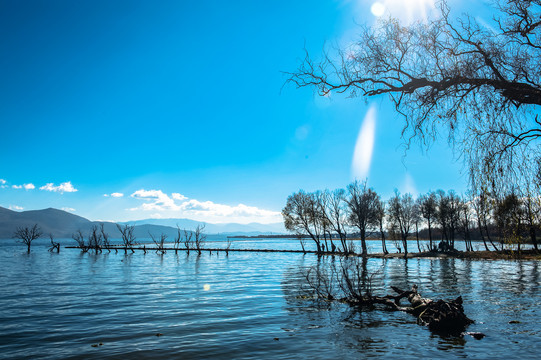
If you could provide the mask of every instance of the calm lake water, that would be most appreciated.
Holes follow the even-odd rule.
[[[171,359],[309,358],[313,359],[382,357],[395,358],[539,358],[541,349],[541,291],[539,286],[541,270],[538,261],[475,261],[448,259],[370,259],[367,266],[374,274],[375,293],[390,293],[389,285],[407,288],[416,283],[425,297],[450,299],[462,294],[466,314],[477,322],[467,330],[486,333],[486,337],[479,341],[471,337],[449,338],[431,334],[427,328],[417,325],[414,318],[408,314],[378,310],[359,313],[344,305],[320,306],[298,296],[302,280],[301,269],[317,264],[317,257],[311,254],[271,253],[190,254],[169,252],[161,256],[153,252],[85,254],[76,249],[61,249],[60,254],[47,252],[47,241],[39,240],[33,245],[31,254],[26,254],[24,246],[12,240],[0,240],[0,358]],[[291,240],[244,240],[234,242],[233,248],[299,248],[298,242]],[[333,261],[332,257],[323,257],[322,263]],[[62,240],[63,245],[73,245],[74,241]]]

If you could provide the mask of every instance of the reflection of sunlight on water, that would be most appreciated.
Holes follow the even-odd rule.
[[[375,137],[376,110],[374,105],[372,105],[367,112],[360,129],[354,150],[352,165],[352,174],[354,178],[363,179],[368,177],[372,156]]]
[[[204,291],[209,291],[211,287],[209,284],[204,284],[203,287]]]

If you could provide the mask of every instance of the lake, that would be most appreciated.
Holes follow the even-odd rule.
[[[299,296],[303,280],[301,269],[314,265],[318,260],[314,254],[232,252],[227,256],[223,253],[201,254],[169,251],[162,256],[153,252],[84,254],[76,249],[62,249],[59,254],[47,252],[48,241],[39,239],[32,247],[32,252],[26,255],[25,246],[9,240],[0,240],[0,357],[8,359],[78,359],[158,359],[181,358],[244,359],[309,358],[313,359],[382,357],[393,358],[538,358],[541,350],[541,292],[539,286],[541,269],[538,261],[522,261],[435,259],[368,259],[368,268],[374,274],[374,291],[382,295],[391,292],[390,285],[406,288],[418,283],[421,294],[426,297],[450,299],[463,295],[465,313],[476,322],[467,330],[486,333],[485,339],[476,340],[472,337],[442,337],[417,324],[410,314],[378,310],[357,312],[342,304],[318,304]],[[283,239],[261,240],[234,240],[232,248],[265,248],[300,249],[298,241]],[[218,239],[208,246],[223,245],[226,239]],[[330,257],[323,257],[320,262],[338,261]],[[62,245],[74,245],[73,241],[62,239]],[[378,247],[378,242],[369,242],[372,250]]]

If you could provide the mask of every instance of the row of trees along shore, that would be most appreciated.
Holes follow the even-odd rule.
[[[395,194],[385,202],[373,188],[367,186],[367,182],[355,181],[343,189],[308,192],[301,190],[289,196],[282,212],[285,228],[298,236],[304,251],[304,239],[307,237],[314,241],[318,253],[329,252],[337,252],[350,253],[354,252],[353,243],[347,239],[360,238],[362,255],[368,254],[366,242],[367,238],[377,236],[381,237],[383,253],[388,254],[386,238],[392,240],[399,252],[408,253],[408,239],[417,239],[417,251],[455,251],[455,241],[464,241],[466,251],[473,251],[472,240],[481,240],[486,251],[503,251],[506,245],[515,244],[520,252],[523,243],[531,243],[538,251],[537,234],[540,229],[541,202],[539,197],[513,192],[498,196],[482,191],[461,196],[451,190],[447,192],[440,190],[428,192],[415,198],[410,193],[402,194],[395,190]],[[428,249],[422,246],[419,235],[424,233],[424,238],[429,240]]]

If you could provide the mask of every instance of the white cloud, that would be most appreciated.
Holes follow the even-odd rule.
[[[7,181],[3,179],[0,179],[0,185],[5,185]]]
[[[10,205],[9,208],[10,210],[21,211],[25,208],[18,206],[14,205]]]
[[[35,189],[35,186],[31,183],[27,183],[29,184],[17,185],[12,185],[12,188],[15,189],[21,189],[30,190]]]
[[[185,196],[179,193],[172,193],[172,198],[175,200],[184,201],[182,200],[186,200],[189,199]]]
[[[141,205],[141,210],[155,210],[159,211],[170,210],[180,210],[179,206],[175,204],[174,200],[160,190],[146,190],[142,189],[134,192],[130,197],[146,201],[151,201]],[[135,208],[131,210],[136,210],[139,208]]]
[[[245,217],[252,218],[256,218],[260,217],[265,218],[273,218],[277,217],[280,219],[281,214],[278,212],[267,210],[241,204],[234,206],[219,204],[209,201],[202,202],[193,199],[181,204],[182,211],[183,209],[185,213],[196,215],[205,215],[215,217],[229,217],[240,218]]]
[[[187,216],[201,221],[218,222],[259,222],[268,223],[281,221],[281,213],[279,212],[261,209],[256,207],[240,204],[233,206],[215,203],[211,201],[199,201],[195,199],[190,199],[179,193],[173,193],[169,196],[160,190],[147,190],[141,189],[130,195],[133,198],[144,201],[140,206],[128,209],[131,211],[152,211],[151,218],[180,217]]]
[[[115,192],[110,194],[105,194],[102,196],[106,197],[110,197],[119,198],[124,196],[124,194],[123,193]]]
[[[68,212],[75,212],[76,210],[74,208],[66,207],[62,207],[61,210]]]
[[[40,190],[44,190],[47,191],[64,193],[65,192],[74,192],[78,191],[78,190],[74,188],[70,181],[62,183],[60,185],[56,186],[52,183],[48,183],[40,188]]]

